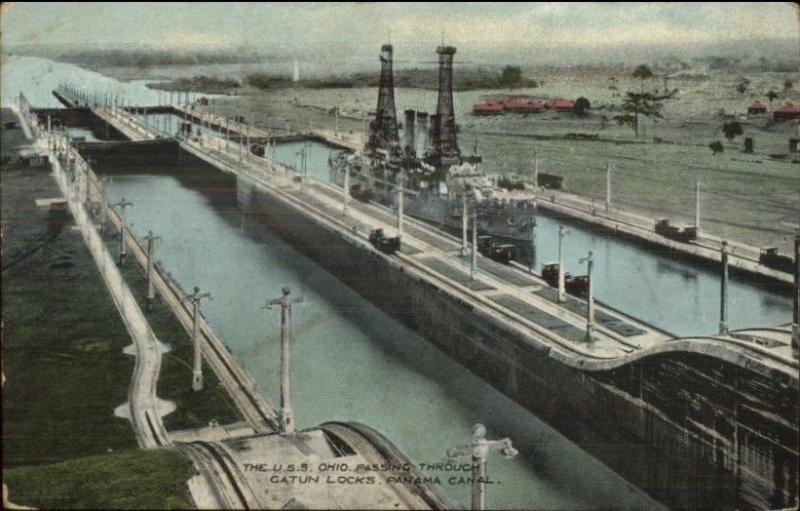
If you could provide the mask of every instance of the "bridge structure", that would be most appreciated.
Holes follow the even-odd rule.
[[[424,334],[433,344],[539,415],[643,489],[669,505],[692,508],[715,507],[790,507],[798,503],[798,359],[792,348],[792,324],[704,336],[678,338],[618,311],[598,304],[591,318],[584,300],[572,297],[560,304],[556,291],[534,275],[478,256],[476,269],[462,253],[460,240],[376,203],[348,202],[344,190],[250,153],[241,137],[233,141],[207,131],[201,135],[175,138],[180,148],[223,172],[234,174],[249,191],[251,205],[264,207],[264,221],[355,289]],[[127,109],[95,108],[93,112],[133,141],[154,140],[164,135]],[[402,247],[394,254],[383,253],[370,243],[370,233],[377,229],[393,233],[402,224]],[[609,453],[602,442],[625,444],[624,453]]]

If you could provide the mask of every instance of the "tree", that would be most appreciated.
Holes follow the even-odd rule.
[[[642,64],[637,67],[633,72],[632,76],[640,79],[640,93],[644,94],[643,87],[643,83],[645,79],[653,78],[653,73],[651,69],[646,65]]]
[[[786,78],[783,85],[785,90],[791,89],[793,87],[793,83],[791,80],[787,79]]]
[[[709,148],[712,152],[712,154],[715,154],[724,152],[724,148],[723,144],[719,141],[714,141],[708,145]]]
[[[743,93],[747,92],[747,84],[743,82],[737,85],[736,90],[741,94],[745,94]]]
[[[774,90],[770,90],[767,95],[767,96],[769,103],[770,111],[772,111],[772,103],[774,99],[777,99],[778,95]]]
[[[726,138],[731,142],[735,139],[736,136],[743,134],[743,130],[741,124],[735,121],[723,124],[722,129]]]
[[[656,118],[663,118],[661,111],[663,104],[660,102],[670,98],[678,92],[678,88],[667,94],[659,96],[649,93],[638,93],[628,92],[622,106],[623,114],[613,117],[621,125],[628,125],[632,126],[638,139],[639,134],[639,117],[642,116]]]
[[[510,88],[521,83],[522,81],[522,72],[520,67],[516,66],[505,66],[501,73],[499,78],[499,82],[501,86],[506,86]]]
[[[583,116],[587,115],[589,110],[591,107],[590,101],[584,97],[580,97],[576,99],[576,100],[573,106],[573,112],[579,116]]]

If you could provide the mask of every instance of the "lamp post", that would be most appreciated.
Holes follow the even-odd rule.
[[[800,358],[800,230],[797,231],[794,242],[794,260],[795,264],[794,273],[793,313],[792,334],[791,346],[794,359]]]
[[[699,236],[701,223],[700,220],[701,215],[700,204],[700,182],[696,180],[695,193],[695,225],[696,235]]]
[[[288,287],[282,287],[282,295],[280,298],[268,301],[265,308],[269,310],[274,305],[281,305],[281,371],[280,426],[282,434],[292,434],[294,431],[294,425],[290,397],[290,389],[289,346],[291,310],[293,304],[301,303],[304,301],[302,297],[298,298],[290,298],[290,290]]]
[[[128,201],[123,197],[120,202],[116,203],[111,207],[116,207],[120,209],[120,233],[119,256],[118,264],[120,267],[124,265],[127,254],[126,252],[125,237],[126,227],[125,214],[126,208],[133,206],[133,203]]]
[[[210,293],[200,293],[200,288],[196,286],[192,295],[188,295],[184,297],[184,301],[188,301],[192,303],[193,320],[192,333],[192,340],[194,349],[193,366],[193,371],[192,390],[199,391],[203,389],[202,358],[201,350],[199,344],[199,331],[200,301],[207,298],[211,299]]]
[[[559,225],[558,256],[558,302],[563,304],[566,300],[565,291],[565,285],[563,257],[563,243],[564,237],[571,233],[561,225]]]
[[[477,267],[477,211],[472,212],[473,229],[472,236],[471,259],[471,268],[470,277],[473,281],[475,278]]]
[[[448,458],[471,457],[472,463],[472,477],[471,510],[485,510],[485,487],[487,479],[487,458],[490,450],[500,450],[504,457],[511,459],[519,453],[513,446],[509,437],[498,440],[486,440],[486,428],[481,424],[476,424],[473,428],[472,443],[447,450]]]
[[[404,213],[403,209],[404,205],[403,203],[404,199],[404,188],[402,183],[398,186],[397,199],[397,223],[398,237],[402,237],[404,229]]]
[[[727,241],[723,240],[721,244],[721,257],[722,269],[720,293],[720,317],[719,334],[728,334],[728,316],[727,293],[729,271],[728,270],[728,254]]]
[[[343,216],[346,216],[348,212],[349,201],[350,197],[349,172],[349,167],[345,166],[344,174],[343,197]]]
[[[593,290],[592,268],[593,270],[593,252],[590,250],[587,257],[580,259],[580,262],[587,262],[588,293],[587,302],[587,315],[586,338],[587,343],[593,341],[594,324],[595,322],[594,313]]]
[[[148,231],[148,235],[144,238],[147,240],[147,284],[146,307],[146,312],[152,312],[154,309],[155,299],[154,284],[153,280],[154,274],[154,254],[155,242],[161,238],[153,235],[152,231]]]
[[[103,175],[96,183],[97,191],[99,195],[100,211],[100,231],[104,232],[106,228],[108,214],[107,209],[108,202],[105,195],[105,188],[107,183],[111,182],[111,178]]]
[[[461,252],[463,257],[467,257],[468,247],[468,220],[469,222],[468,213],[467,196],[465,191],[462,195],[462,241]]]

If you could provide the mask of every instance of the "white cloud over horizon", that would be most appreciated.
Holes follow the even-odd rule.
[[[128,44],[170,47],[236,47],[244,45],[265,50],[318,52],[333,51],[335,47],[364,47],[374,54],[374,47],[390,38],[394,43],[428,48],[438,43],[443,31],[448,42],[461,47],[489,50],[508,47],[530,47],[543,48],[569,45],[598,46],[714,43],[735,40],[789,38],[800,40],[800,22],[796,5],[788,3],[510,3],[411,3],[291,3],[287,4],[199,3],[154,4],[150,3],[12,3],[4,4],[0,24],[3,44],[123,45]]]

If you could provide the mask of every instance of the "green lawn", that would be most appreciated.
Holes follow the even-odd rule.
[[[135,447],[135,437],[128,421],[114,417],[113,410],[127,400],[128,387],[133,371],[133,358],[121,352],[131,341],[79,233],[71,229],[71,220],[63,225],[53,225],[49,234],[45,212],[37,208],[33,199],[59,196],[58,188],[45,170],[3,170],[1,174],[3,247],[2,300],[3,337],[2,344],[3,368],[7,380],[3,389],[3,460],[6,467],[57,462],[76,457]]]
[[[3,471],[3,478],[9,489],[9,497],[12,502],[42,509],[185,509],[193,507],[185,483],[193,474],[192,464],[175,451],[161,450],[127,450],[110,454],[86,457],[53,464],[16,468]]]
[[[204,390],[197,392],[191,390],[193,354],[192,339],[156,293],[156,310],[148,314],[148,319],[158,338],[171,346],[171,351],[163,356],[160,376],[157,389],[158,396],[175,402],[178,409],[163,418],[164,425],[169,430],[183,429],[206,426],[210,420],[215,419],[222,424],[238,421],[242,419],[230,398],[211,369],[204,361]],[[123,270],[123,276],[144,311],[147,281],[145,272],[130,255]],[[111,254],[116,254],[118,249],[118,235],[110,232],[105,237]]]
[[[89,253],[69,216],[56,218],[35,206],[35,199],[60,197],[60,192],[48,171],[4,165],[0,168],[0,219],[2,223],[2,364],[6,380],[2,393],[2,433],[3,481],[8,484],[11,501],[41,508],[191,508],[185,482],[192,474],[191,464],[174,451],[136,451],[137,444],[129,421],[114,417],[113,410],[127,400],[135,360],[121,351],[132,343]],[[15,148],[26,143],[19,130],[2,130],[2,148],[14,161]],[[9,120],[10,111],[2,109],[2,121]]]

